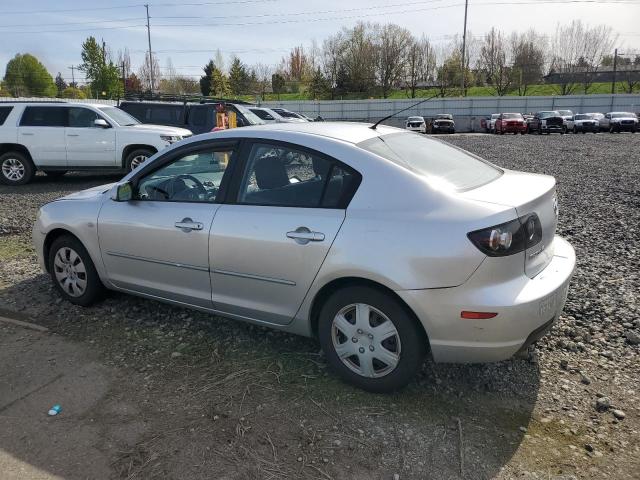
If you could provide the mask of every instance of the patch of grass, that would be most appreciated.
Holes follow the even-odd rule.
[[[23,238],[16,236],[6,236],[4,237],[0,237],[0,261],[16,258],[29,256],[33,254],[34,250],[31,244],[26,242]]]

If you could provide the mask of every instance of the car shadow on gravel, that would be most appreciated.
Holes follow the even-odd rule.
[[[390,395],[372,395],[348,386],[329,373],[316,341],[113,292],[93,308],[81,308],[60,300],[46,275],[38,274],[0,290],[1,315],[19,317],[50,328],[47,341],[25,342],[25,336],[14,332],[14,354],[4,354],[0,371],[0,424],[11,425],[0,438],[0,449],[15,459],[61,478],[79,478],[78,472],[93,472],[98,464],[114,478],[333,478],[367,479],[392,477],[397,472],[402,479],[470,479],[495,478],[516,452],[531,419],[539,387],[538,365],[521,359],[489,365],[436,365],[428,361],[418,378],[406,390]],[[28,392],[35,384],[23,384],[19,372],[27,364],[42,371],[37,380],[45,386],[39,394],[44,403],[28,402],[27,396],[5,408],[8,379],[12,380],[11,390]],[[45,412],[57,401],[68,407],[55,428]],[[66,384],[51,396],[42,395],[56,386],[55,374],[63,374]],[[65,462],[51,461],[63,447]],[[53,337],[65,345],[46,347]],[[95,375],[96,385],[86,381],[86,375]],[[47,368],[52,355],[58,368]],[[74,413],[77,402],[83,407]]]

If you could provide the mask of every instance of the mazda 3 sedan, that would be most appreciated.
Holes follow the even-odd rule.
[[[154,156],[117,183],[85,190],[46,204],[40,210],[32,233],[41,266],[49,273],[58,291],[70,302],[86,306],[99,299],[105,287],[319,339],[331,368],[346,380],[368,391],[385,392],[405,386],[420,368],[427,352],[437,362],[488,362],[504,360],[533,343],[549,329],[562,311],[575,264],[574,249],[555,233],[559,214],[554,177],[504,170],[465,151],[415,133],[384,126],[327,122],[257,126],[205,134],[175,144]]]

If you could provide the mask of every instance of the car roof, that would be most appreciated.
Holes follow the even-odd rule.
[[[196,139],[212,139],[224,137],[233,138],[246,136],[249,137],[257,137],[262,132],[286,132],[307,134],[331,138],[337,140],[356,144],[369,139],[382,135],[393,133],[406,133],[405,130],[387,126],[379,125],[375,130],[371,129],[371,123],[342,122],[307,122],[303,123],[275,123],[245,127],[238,129],[232,129],[224,130],[207,134],[198,135]]]

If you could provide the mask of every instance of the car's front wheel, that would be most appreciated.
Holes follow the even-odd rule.
[[[141,165],[150,157],[155,153],[149,149],[136,149],[128,154],[125,160],[125,167],[128,173],[129,172],[137,168]]]
[[[29,158],[20,152],[8,152],[0,156],[0,182],[9,185],[22,185],[27,183],[32,179],[35,174],[35,167]]]
[[[48,262],[49,272],[56,288],[64,298],[72,303],[83,306],[89,306],[102,296],[104,289],[90,256],[82,244],[76,237],[69,235],[63,235],[54,240],[49,250]]]
[[[380,393],[397,390],[407,385],[415,376],[422,364],[426,349],[426,338],[416,321],[401,303],[390,295],[376,289],[364,286],[355,286],[342,289],[330,296],[321,309],[318,328],[319,338],[330,367],[345,380],[364,390]]]

